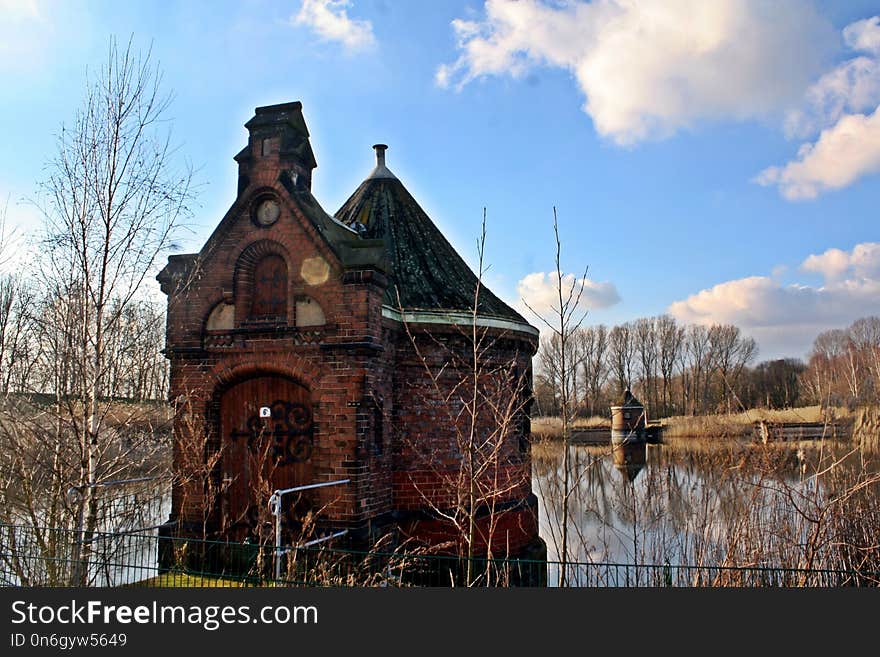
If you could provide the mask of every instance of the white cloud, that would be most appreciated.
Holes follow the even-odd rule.
[[[0,0],[0,71],[9,70],[30,72],[42,63],[44,51],[52,39],[52,26],[41,10],[39,0]]]
[[[880,54],[880,15],[855,22],[847,26],[843,31],[844,40],[851,49],[859,51],[870,52],[876,54]]]
[[[848,113],[855,113],[873,110],[880,103],[880,61],[867,57],[857,57],[842,64],[823,76],[809,88],[806,94],[806,107],[787,112],[784,125],[786,134],[790,137],[805,137],[833,124]]]
[[[37,0],[0,0],[0,15],[6,20],[12,20],[24,18],[27,19],[39,19],[41,15]]]
[[[517,283],[517,292],[522,302],[516,306],[528,316],[533,311],[551,322],[553,315],[559,308],[558,289],[558,273],[533,272],[527,275]],[[580,294],[578,308],[582,311],[605,308],[620,302],[620,296],[612,282],[597,282],[587,278],[578,278],[573,274],[562,274],[563,302],[573,290],[572,303],[577,298],[582,283],[584,288]]]
[[[799,284],[785,285],[766,276],[755,276],[724,282],[670,305],[667,311],[681,321],[701,324],[734,323],[758,341],[762,350],[762,358],[805,355],[817,334],[830,328],[843,327],[861,317],[880,313],[880,243],[862,243],[849,252],[832,248],[819,255],[811,255],[801,264],[801,269],[822,274],[825,280],[820,287]]]
[[[822,131],[816,143],[802,144],[795,159],[782,166],[767,167],[754,180],[764,186],[777,185],[785,198],[792,201],[813,199],[823,192],[844,188],[866,175],[880,171],[880,106],[871,115],[857,114],[846,114],[832,127]]]
[[[838,280],[842,278],[850,267],[850,254],[840,249],[832,248],[819,255],[811,255],[801,264],[801,269],[821,274],[827,280]]]
[[[300,11],[293,19],[294,24],[307,26],[315,32],[321,39],[340,43],[348,50],[352,51],[361,50],[374,46],[376,42],[373,30],[372,23],[368,20],[349,19],[346,8],[351,6],[350,0],[303,0]]]
[[[876,16],[849,24],[843,31],[843,40],[851,50],[867,53],[845,61],[820,77],[805,93],[802,106],[788,111],[783,126],[788,137],[804,138],[819,133],[815,141],[802,144],[795,159],[783,165],[768,167],[756,176],[755,181],[765,186],[776,185],[787,200],[813,199],[824,192],[845,187],[862,177],[880,170],[880,32],[880,17]]]
[[[703,119],[758,117],[782,108],[801,95],[816,72],[830,42],[829,28],[806,3],[774,0],[657,0],[641,2],[630,0],[599,0],[589,3],[578,0],[550,4],[537,0],[487,0],[483,21],[454,20],[452,25],[461,53],[455,62],[440,66],[435,74],[438,85],[460,88],[475,79],[492,75],[520,76],[538,64],[570,70],[587,99],[583,110],[591,116],[598,132],[620,144],[630,144],[649,138],[663,137]]]
[[[785,132],[790,137],[806,137],[834,124],[844,115],[869,111],[880,105],[880,61],[877,57],[880,53],[880,16],[851,23],[843,29],[843,39],[849,49],[868,53],[843,62],[819,78],[806,92],[803,107],[790,110],[785,118]]]
[[[872,280],[880,280],[880,243],[869,242],[856,245],[850,253],[833,247],[818,255],[810,255],[801,265],[802,270],[821,274],[827,282],[834,283],[847,279]]]

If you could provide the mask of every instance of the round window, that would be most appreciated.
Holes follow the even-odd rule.
[[[278,219],[280,215],[280,207],[277,201],[271,198],[267,198],[259,203],[256,208],[255,217],[257,224],[261,226],[269,226],[275,223]]]

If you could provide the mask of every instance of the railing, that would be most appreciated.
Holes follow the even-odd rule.
[[[96,533],[85,542],[75,530],[0,525],[0,586],[69,586],[84,572],[87,586],[174,586],[197,587],[296,586],[459,586],[466,584],[466,558],[409,551],[358,551],[319,546],[287,549],[280,577],[275,577],[274,558],[276,551],[269,535],[265,544],[227,542],[160,536],[156,533]],[[569,562],[566,566],[571,587],[827,587],[880,585],[880,573],[848,570],[790,568],[767,566],[732,566]],[[558,572],[559,562],[530,559],[480,559],[472,565],[472,584],[482,586],[547,586],[549,573]],[[74,560],[74,545],[82,541],[81,559]]]

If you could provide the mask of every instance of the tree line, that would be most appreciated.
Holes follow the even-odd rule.
[[[146,294],[144,285],[173,244],[175,229],[190,216],[194,198],[191,166],[179,162],[166,121],[171,97],[161,90],[162,73],[150,57],[112,39],[104,63],[88,78],[82,104],[57,136],[55,154],[46,162],[46,177],[32,202],[42,218],[34,255],[16,272],[0,277],[0,523],[6,527],[26,524],[36,533],[42,556],[58,571],[46,581],[85,584],[93,574],[87,566],[96,533],[149,526],[153,506],[159,508],[168,481],[170,448],[167,410],[152,405],[115,403],[121,397],[139,401],[165,399],[169,373],[161,350],[165,321],[163,309]],[[37,581],[20,561],[8,564],[22,583]],[[0,262],[9,265],[12,248],[0,229]]]
[[[820,333],[815,340],[806,366],[799,380],[803,392],[812,402],[832,406],[843,406],[852,407],[880,402],[880,317],[868,316],[857,320],[845,329],[833,329]]]
[[[811,404],[851,406],[878,401],[880,369],[880,317],[861,318],[847,328],[827,331],[817,337],[806,363],[796,358],[768,360],[753,365],[758,353],[757,342],[732,324],[681,324],[669,315],[636,319],[610,328],[604,325],[577,327],[566,342],[564,368],[558,335],[543,339],[537,357],[535,387],[536,415],[559,415],[563,373],[579,416],[606,415],[611,404],[619,401],[625,389],[629,389],[647,406],[651,417],[731,412],[758,407],[778,409]]]
[[[77,395],[84,385],[89,344],[82,339],[85,316],[83,294],[71,286],[58,287],[18,274],[0,275],[0,395],[15,394],[68,398]],[[167,399],[168,365],[161,351],[164,336],[165,312],[160,304],[144,298],[126,302],[117,298],[109,301],[107,309],[110,319],[102,336],[104,356],[100,373],[104,396],[140,402]]]

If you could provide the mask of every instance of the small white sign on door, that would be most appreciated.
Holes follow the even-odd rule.
[[[259,410],[259,417],[262,418],[271,418],[271,411],[270,407],[262,406]]]

